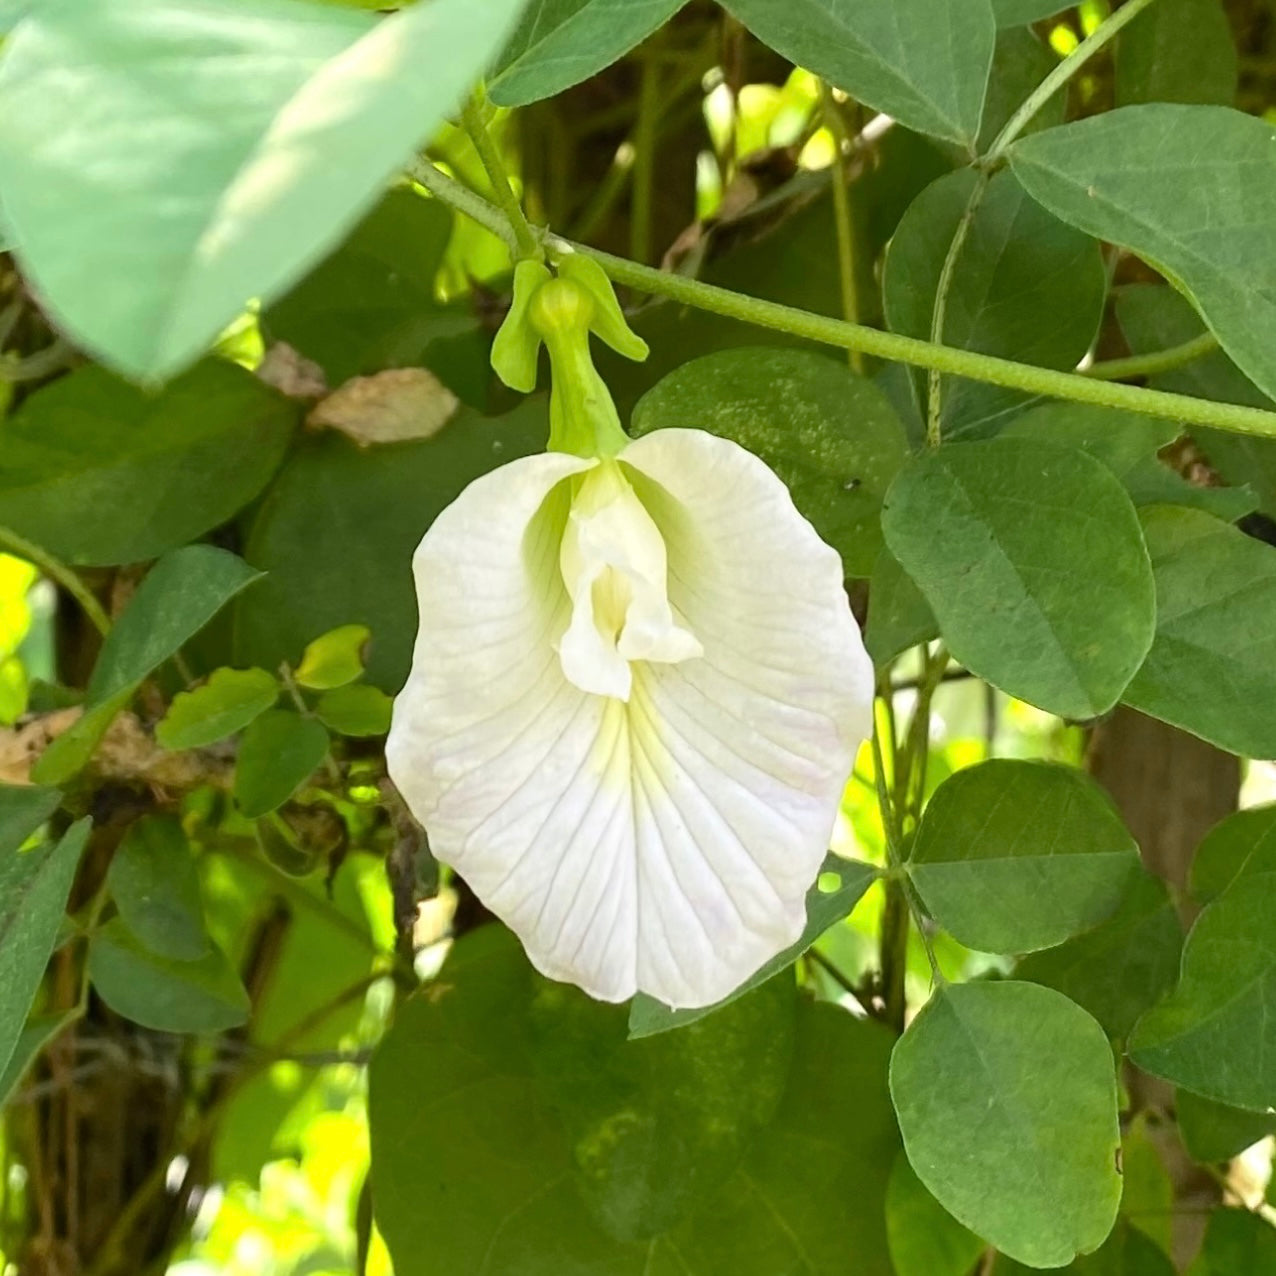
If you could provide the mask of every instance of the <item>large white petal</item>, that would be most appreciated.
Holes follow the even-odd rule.
[[[785,486],[758,458],[730,442],[697,430],[659,430],[633,443],[621,457],[638,474],[637,487],[667,541],[670,603],[705,649],[703,660],[637,666],[631,708],[639,862],[638,984],[671,1004],[696,1004],[723,996],[766,960],[796,939],[804,923],[804,898],[828,845],[857,748],[870,731],[873,672],[845,594],[841,560],[796,510]]]
[[[567,627],[571,607],[557,562],[570,498],[566,478],[595,464],[562,453],[519,459],[477,480],[435,521],[416,552],[414,567],[421,619],[411,674],[396,703],[386,755],[390,774],[428,834],[434,854],[460,871],[481,900],[517,932],[538,968],[606,1000],[624,1000],[636,989],[636,894],[627,734],[623,702],[583,692],[564,677],[555,642]]]
[[[538,968],[607,1000],[623,1000],[639,988],[673,1005],[704,1005],[725,995],[795,937],[804,923],[803,899],[825,851],[856,746],[868,730],[872,674],[842,589],[840,561],[796,512],[781,482],[746,451],[697,431],[663,431],[637,442],[622,455],[668,542],[669,600],[706,653],[678,664],[635,663],[630,703],[587,693],[566,680],[553,642],[567,629],[572,608],[557,563],[570,492],[562,480],[590,463],[559,455],[520,460],[477,481],[435,522],[414,560],[422,618],[411,677],[398,701],[387,753],[392,776],[427,829],[436,855],[459,868],[481,899],[519,934]]]

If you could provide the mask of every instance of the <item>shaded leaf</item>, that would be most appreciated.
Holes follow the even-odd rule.
[[[417,361],[443,315],[433,288],[455,220],[448,207],[405,186],[389,190],[337,249],[262,313],[263,332],[320,364],[334,387],[354,376]]]
[[[213,671],[205,683],[192,690],[177,693],[156,728],[156,738],[165,749],[176,750],[198,748],[217,742],[242,729],[274,704],[279,695],[279,684],[275,676],[263,669],[240,669],[221,668]]]
[[[167,815],[142,816],[129,827],[112,858],[107,878],[111,895],[126,926],[140,942],[158,956],[181,961],[195,961],[208,952],[199,881],[190,845],[178,817]]]
[[[878,874],[878,870],[870,865],[829,855],[824,862],[819,877],[808,893],[806,902],[807,922],[802,934],[795,943],[766,963],[728,997],[712,1006],[675,1010],[642,992],[631,1001],[628,1023],[630,1039],[636,1039],[693,1023],[731,1003],[791,965],[814,944],[821,935],[850,914]]]
[[[1181,1089],[1176,1092],[1175,1113],[1184,1146],[1191,1158],[1202,1165],[1229,1161],[1269,1135],[1276,1134],[1276,1113],[1257,1113],[1236,1108],[1201,1097],[1188,1090]]]
[[[214,946],[204,957],[194,961],[177,961],[164,958],[144,947],[118,917],[97,931],[89,944],[88,973],[96,992],[113,1011],[134,1022],[157,1031],[180,1033],[218,1032],[243,1024],[249,1016],[249,1000],[240,979],[222,951]]]
[[[499,465],[543,448],[548,427],[545,402],[537,397],[505,417],[491,420],[464,409],[433,439],[363,451],[336,436],[316,440],[295,451],[263,503],[248,540],[246,557],[270,574],[236,609],[235,646],[238,661],[272,668],[295,659],[308,642],[340,625],[365,624],[373,636],[367,659],[367,679],[389,693],[397,692],[406,676],[417,627],[417,608],[411,573],[411,554],[436,515],[473,479]]]
[[[1270,711],[1276,691],[1276,550],[1219,520],[1195,510],[1155,506],[1143,513],[1143,524],[1155,574],[1157,601],[1156,635],[1148,656],[1121,698],[1131,706],[1238,754],[1263,758],[1276,756],[1276,719]]]
[[[881,390],[837,360],[800,350],[744,347],[689,361],[663,379],[640,400],[633,413],[633,433],[640,436],[662,427],[699,428],[734,441],[761,457],[788,486],[798,509],[842,556],[847,576],[869,576],[881,546],[880,507],[887,488],[908,455],[902,427]]]
[[[1208,905],[1194,923],[1183,950],[1180,982],[1171,994],[1141,1017],[1132,1034],[1127,1053],[1139,1068],[1220,1103],[1260,1111],[1276,1106],[1276,873],[1255,873]]]
[[[936,991],[894,1048],[889,1082],[909,1159],[922,1182],[957,1219],[1009,1256],[1034,1267],[1059,1266],[1100,1245],[1113,1226],[1122,1190],[1116,1155],[1119,1143],[1115,1064],[1103,1031],[1084,1011],[1057,992],[1033,984],[1007,981],[949,986]]]
[[[370,1110],[378,1218],[400,1276],[519,1270],[529,1276],[605,1270],[618,1276],[712,1276],[725,1270],[745,1276],[831,1276],[852,1266],[859,1276],[891,1276],[883,1223],[886,1171],[898,1145],[884,1085],[889,1034],[827,1005],[795,1004],[793,984],[773,980],[720,1013],[680,1032],[626,1042],[623,1009],[588,1002],[578,991],[534,977],[509,934],[487,926],[457,944],[434,995],[406,1001],[372,1063]],[[834,1065],[841,1083],[812,1105],[809,1097]]]
[[[1238,58],[1227,13],[1219,0],[1160,0],[1145,13],[1139,14],[1120,34],[1116,49],[1115,90],[1117,106],[1151,102],[1199,103],[1232,106],[1238,86]]]
[[[942,448],[912,461],[898,476],[883,505],[883,528],[888,546],[931,605],[953,656],[973,672],[1012,695],[1064,717],[1087,719],[1111,708],[1147,654],[1155,620],[1152,573],[1136,513],[1123,488],[1107,467],[1082,452],[1036,441],[997,439]],[[1049,516],[1024,517],[1025,507],[1049,512]]]
[[[1257,502],[1248,489],[1194,485],[1157,459],[1157,453],[1179,437],[1180,428],[1172,421],[1086,404],[1057,402],[1033,408],[1015,419],[1001,431],[1001,436],[1044,440],[1079,448],[1106,464],[1122,481],[1135,505],[1174,504],[1200,509],[1232,522],[1255,510]]]
[[[969,948],[996,953],[1015,953],[1051,947],[1106,918],[1117,907],[1139,862],[1138,848],[1109,797],[1088,775],[1074,768],[1048,762],[994,759],[960,770],[941,783],[926,807],[906,861],[907,871],[927,909],[941,926]]]
[[[908,648],[938,637],[938,626],[929,603],[889,550],[883,548],[874,566],[870,582],[868,619],[864,632],[865,645],[876,666],[881,668]]]
[[[56,788],[32,786],[18,786],[5,784],[0,786],[0,855],[7,856],[18,851],[59,807],[62,796]]]
[[[1276,222],[1252,212],[1276,202],[1276,130],[1266,121],[1223,107],[1150,104],[1126,107],[1020,139],[1009,149],[1013,171],[1031,194],[1055,214],[1086,232],[1136,253],[1188,294],[1228,354],[1267,393],[1276,392]]]
[[[63,560],[76,564],[107,565],[143,561],[187,542],[226,521],[258,494],[282,459],[297,416],[296,407],[239,366],[210,358],[156,394],[137,389],[99,367],[84,366],[36,391],[4,425],[5,443],[0,455],[0,498],[5,524]]]
[[[59,841],[20,852],[14,844],[0,848],[0,1071],[6,1070],[19,1044],[29,1012],[58,935],[75,872],[93,825],[86,817],[72,825]]]
[[[4,1105],[21,1082],[24,1076],[42,1050],[72,1022],[79,1018],[82,1012],[77,1008],[59,1013],[35,1016],[28,1020],[20,1034],[7,1066],[0,1070],[0,1108]]]
[[[950,246],[973,198],[978,200],[950,276],[942,335],[943,344],[1054,369],[1072,369],[1090,347],[1101,320],[1107,285],[1098,243],[1055,217],[1030,198],[1011,172],[1003,170],[991,179],[981,197],[976,197],[980,176],[969,166],[937,179],[910,205],[891,240],[884,269],[883,286],[886,319],[894,332],[930,340],[937,291]],[[952,377],[944,378],[941,428],[946,439],[988,434],[1026,401],[1022,392]]]
[[[991,0],[998,25],[1004,27],[1023,25],[1052,16],[1074,6],[1067,0]]]
[[[502,106],[521,106],[556,94],[603,70],[658,29],[683,7],[687,0],[546,0],[526,10],[497,61],[488,85],[492,100]]]
[[[1015,977],[1054,988],[1086,1009],[1113,1039],[1124,1040],[1140,1015],[1158,1001],[1176,982],[1183,941],[1182,927],[1165,883],[1145,871],[1136,871],[1129,881],[1124,899],[1108,920],[1054,948],[1030,954],[1015,966]]]
[[[1123,332],[1135,353],[1148,353],[1169,349],[1199,337],[1206,329],[1191,303],[1169,286],[1145,284],[1126,286],[1116,291],[1116,313]],[[1276,516],[1276,440],[1193,426],[1191,436],[1205,452],[1211,465],[1230,483],[1239,486],[1250,485],[1266,513]],[[1149,385],[1159,389],[1272,410],[1273,402],[1255,386],[1222,350],[1214,350],[1177,369],[1150,378]]]
[[[886,1222],[894,1276],[968,1276],[985,1248],[984,1242],[950,1215],[935,1199],[918,1178],[902,1151],[896,1158],[889,1181],[886,1200]]]
[[[995,27],[990,0],[727,0],[725,7],[760,40],[796,64],[806,68],[847,92],[851,97],[923,133],[972,146],[982,117],[986,85],[994,51]]]
[[[1197,848],[1190,867],[1188,887],[1193,898],[1202,904],[1208,904],[1221,895],[1242,875],[1276,871],[1276,803],[1238,811],[1222,820],[1209,831]]]
[[[1245,1209],[1220,1208],[1211,1212],[1200,1254],[1188,1271],[1188,1276],[1237,1276],[1241,1272],[1247,1276],[1276,1276],[1276,1227],[1259,1214]]]
[[[321,723],[288,710],[274,709],[259,716],[245,731],[240,743],[235,774],[234,793],[237,804],[245,816],[255,819],[276,809],[289,799],[321,764],[328,751],[329,736]]]

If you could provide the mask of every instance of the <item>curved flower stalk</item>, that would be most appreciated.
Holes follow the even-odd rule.
[[[797,937],[805,922],[804,898],[825,854],[843,788],[871,720],[872,672],[845,595],[840,558],[795,509],[785,486],[762,462],[730,441],[693,429],[663,429],[631,443],[598,400],[597,374],[565,387],[588,343],[589,303],[572,312],[576,364],[564,377],[563,331],[548,338],[559,404],[551,413],[559,450],[514,461],[475,481],[426,533],[413,562],[422,618],[410,677],[397,702],[387,752],[391,775],[430,836],[432,847],[520,937],[537,968],[611,1002],[643,991],[674,1007],[703,1006],[723,997]],[[538,265],[535,289],[573,282],[570,267],[554,281]],[[532,320],[545,328],[544,309],[533,306]]]

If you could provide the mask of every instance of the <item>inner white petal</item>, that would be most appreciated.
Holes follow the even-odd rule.
[[[565,678],[584,691],[628,701],[632,687],[631,661],[674,663],[702,656],[704,647],[675,616],[668,599],[666,546],[662,534],[616,461],[605,460],[579,478],[561,545],[559,566],[572,605],[571,620],[559,643],[559,654]]]

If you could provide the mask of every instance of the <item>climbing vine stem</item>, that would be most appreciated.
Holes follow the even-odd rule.
[[[612,280],[642,292],[825,345],[1047,397],[1100,405],[1253,436],[1276,437],[1276,412],[1145,388],[1076,373],[1057,371],[917,339],[755,298],[684,276],[647,266],[542,232],[544,243],[557,253],[581,252],[599,263]],[[412,176],[438,197],[514,246],[517,242],[509,221],[497,207],[426,162],[413,165]]]

